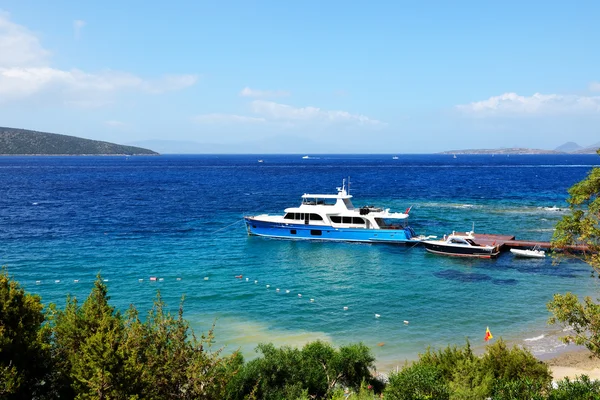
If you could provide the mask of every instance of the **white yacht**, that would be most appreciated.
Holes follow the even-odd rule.
[[[356,208],[351,201],[352,197],[346,189],[346,182],[344,179],[342,187],[337,188],[337,194],[303,194],[301,204],[297,207],[286,208],[284,215],[270,215],[266,214],[244,217],[249,235],[255,235],[275,238],[328,240],[341,241],[399,243],[416,243],[426,239],[416,235],[414,231],[407,223],[411,207],[402,212],[390,212],[390,210],[371,206]]]

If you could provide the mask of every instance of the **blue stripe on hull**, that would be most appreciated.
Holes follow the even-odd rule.
[[[395,243],[415,243],[416,241],[410,239],[410,234],[405,230],[392,230],[341,228],[334,228],[330,226],[299,224],[287,224],[258,221],[247,218],[245,218],[246,225],[249,235],[254,235],[275,238],[311,240],[322,240],[341,241]]]

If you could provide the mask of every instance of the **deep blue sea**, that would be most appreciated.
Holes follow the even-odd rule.
[[[550,240],[554,225],[565,213],[544,208],[566,206],[567,189],[600,163],[597,155],[505,156],[399,155],[396,161],[389,155],[319,155],[304,160],[301,155],[201,155],[144,157],[0,157],[0,263],[31,292],[40,294],[45,303],[63,304],[68,293],[84,301],[98,272],[106,279],[113,304],[124,310],[132,303],[145,315],[158,289],[174,311],[185,294],[185,314],[196,331],[205,331],[216,321],[216,342],[229,352],[239,348],[250,358],[259,342],[298,345],[319,338],[337,345],[361,341],[372,347],[382,370],[411,359],[430,345],[462,344],[467,336],[476,347],[482,347],[486,325],[496,337],[528,346],[537,354],[552,353],[560,347],[556,337],[560,330],[545,324],[549,315],[545,306],[554,293],[570,291],[580,294],[598,294],[598,279],[591,278],[587,265],[572,261],[554,265],[551,260],[520,260],[507,253],[494,260],[467,260],[433,255],[418,247],[391,245],[285,241],[248,236],[241,218],[246,214],[281,213],[285,207],[298,206],[303,193],[332,193],[349,176],[355,206],[374,204],[400,212],[413,205],[410,221],[417,234],[442,236],[455,230],[488,233],[513,234],[519,239]]]

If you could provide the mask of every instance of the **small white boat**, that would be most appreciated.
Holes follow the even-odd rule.
[[[531,258],[544,258],[546,257],[545,252],[546,251],[540,250],[537,246],[532,249],[510,249],[510,252],[516,256],[516,257]]]
[[[311,158],[307,155],[306,155],[301,158],[303,159],[307,159]]]
[[[398,158],[398,156],[393,156],[392,159],[397,160]]]

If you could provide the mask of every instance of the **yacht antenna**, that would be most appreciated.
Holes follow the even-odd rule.
[[[350,175],[348,178],[348,185],[347,194],[350,195]]]

